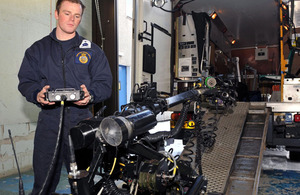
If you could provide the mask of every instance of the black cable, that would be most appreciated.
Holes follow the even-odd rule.
[[[204,131],[200,131],[201,137],[202,138],[203,152],[209,152],[210,150],[214,145],[216,141],[216,136],[218,136],[214,132],[218,130],[217,124],[218,122],[218,116],[217,118],[218,112],[218,105],[216,101],[215,103],[215,107],[216,111],[213,117],[212,117],[208,119],[209,123],[208,124],[204,124],[201,128],[203,129],[207,129]]]
[[[164,139],[176,136],[180,131],[181,130],[184,123],[190,106],[190,102],[188,101],[186,102],[185,102],[181,111],[179,120],[178,121],[175,126],[171,131],[167,131],[159,132],[152,134],[146,136],[141,139],[141,140],[149,142],[157,142]]]
[[[131,194],[126,191],[124,191],[118,188],[113,180],[109,179],[107,179],[102,182],[102,189],[101,187],[102,193],[100,194],[107,195],[129,195]]]
[[[188,1],[183,3],[179,5],[178,6],[176,9],[171,10],[167,10],[161,7],[159,7],[160,9],[166,12],[173,13],[181,10],[184,5],[192,2],[196,0],[190,0]]]
[[[53,173],[57,159],[58,154],[59,150],[61,137],[62,133],[63,116],[64,108],[64,100],[67,98],[64,96],[62,96],[60,116],[59,129],[57,137],[56,146],[55,144],[55,149],[51,163],[47,173],[47,175],[43,184],[41,191],[40,190],[39,195],[41,195],[48,190],[47,187],[48,189],[49,182],[53,175]]]
[[[183,159],[189,159],[187,160],[179,160],[182,162],[184,161],[187,165],[187,163],[190,164],[193,162],[193,158],[190,156],[194,154],[193,150],[192,149],[195,145],[194,143],[190,141],[190,142],[187,143],[184,147],[184,151],[185,151],[182,155]],[[190,138],[191,139],[193,136],[190,137]]]
[[[139,89],[140,88],[138,83],[136,83],[133,87],[132,92],[130,97],[130,101],[133,101],[133,95],[135,91],[136,87],[135,89],[136,85]]]

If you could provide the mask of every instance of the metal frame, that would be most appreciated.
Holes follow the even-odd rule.
[[[300,112],[300,103],[297,103],[293,102],[294,103],[289,102],[268,102],[267,104],[266,102],[266,107],[270,107],[272,110],[272,112]]]

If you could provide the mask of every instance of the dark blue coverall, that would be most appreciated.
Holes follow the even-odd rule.
[[[41,108],[38,119],[34,142],[33,166],[34,172],[34,185],[32,193],[34,195],[39,193],[45,180],[54,152],[59,129],[60,113],[60,103],[52,106],[41,106],[36,99],[37,95],[45,85],[50,85],[50,89],[69,88],[74,88],[79,91],[81,85],[85,84],[90,93],[93,97],[93,103],[98,103],[110,97],[111,93],[112,77],[110,68],[106,57],[103,51],[95,44],[86,40],[76,32],[76,36],[72,39],[68,41],[58,41],[55,34],[56,28],[49,35],[36,42],[26,50],[25,55],[18,74],[19,80],[18,88],[22,95],[26,97],[27,101],[34,103]],[[50,194],[50,192],[54,192],[59,181],[63,161],[70,172],[69,163],[69,145],[68,138],[69,130],[79,122],[92,116],[88,106],[77,106],[71,102],[66,102],[63,117],[63,124],[62,129],[63,135],[59,154],[53,177],[50,180],[50,185],[49,190],[44,194]]]

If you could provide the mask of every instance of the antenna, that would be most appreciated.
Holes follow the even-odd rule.
[[[17,168],[19,176],[19,195],[25,195],[23,184],[23,183],[20,171],[18,162],[14,146],[13,141],[11,134],[11,132],[9,128],[8,130],[9,136],[11,141],[12,147],[14,153],[15,161],[16,159]]]

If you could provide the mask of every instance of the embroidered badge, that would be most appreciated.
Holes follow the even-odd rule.
[[[84,39],[79,47],[80,48],[91,48],[91,42],[88,40]]]
[[[76,56],[75,63],[80,64],[84,64],[88,65],[91,59],[91,53],[85,51],[81,51],[77,53]]]

